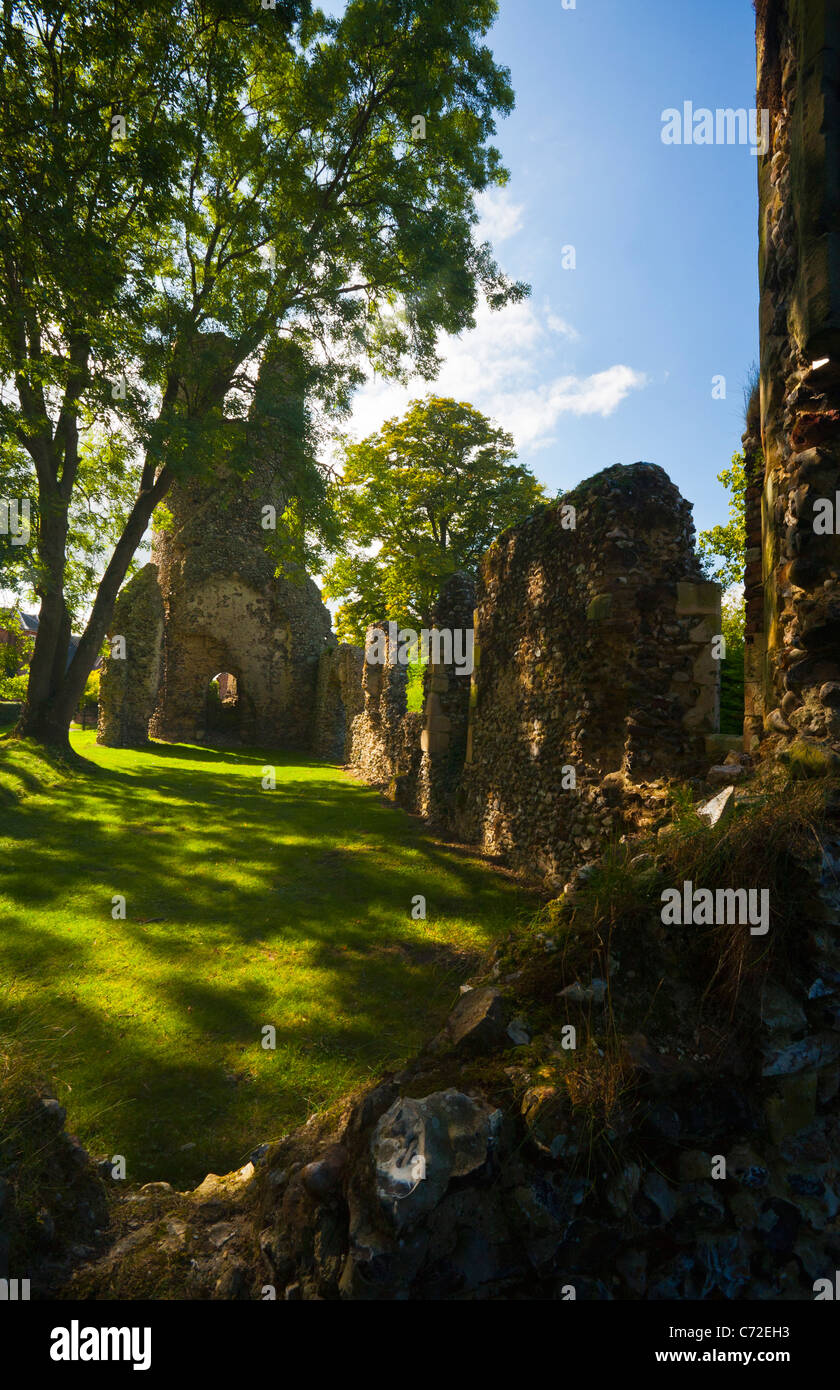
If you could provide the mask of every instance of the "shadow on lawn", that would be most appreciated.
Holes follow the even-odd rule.
[[[52,788],[50,799],[26,799],[0,811],[0,833],[14,848],[0,863],[0,890],[19,907],[0,932],[0,973],[26,987],[3,1002],[0,1014],[26,1007],[27,987],[56,1011],[56,1025],[81,1041],[85,1064],[73,1069],[76,1088],[106,1108],[100,1131],[113,1151],[133,1154],[135,1177],[193,1181],[211,1167],[221,1172],[243,1158],[243,1143],[272,1137],[336,1094],[342,1076],[355,1077],[407,1056],[443,1018],[484,947],[534,907],[519,885],[426,836],[419,821],[387,804],[370,788],[341,778],[333,766],[270,750],[225,750],[153,743],[140,761],[115,769],[87,762],[90,769]],[[449,919],[463,919],[473,926],[472,945],[460,948],[434,934]],[[266,763],[301,771],[263,792],[260,771]],[[427,897],[429,922],[411,921],[410,904],[417,893]],[[268,1023],[277,1029],[277,1053],[261,1051],[261,1030]],[[111,920],[113,894],[127,898],[127,921]],[[125,974],[114,974],[113,957],[125,944]],[[98,992],[94,1004],[79,982],[90,975]],[[243,1069],[226,1071],[221,1055],[240,1057]],[[157,1043],[149,1015],[162,1019]],[[242,769],[225,776],[222,764]]]

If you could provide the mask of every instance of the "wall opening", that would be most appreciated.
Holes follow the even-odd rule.
[[[209,682],[206,695],[205,729],[208,737],[221,736],[235,736],[240,734],[242,706],[237,678],[229,672],[219,672]]]

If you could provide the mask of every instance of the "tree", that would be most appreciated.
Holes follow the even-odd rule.
[[[343,600],[335,622],[340,637],[361,644],[367,624],[386,617],[416,628],[426,625],[443,580],[456,571],[475,572],[480,557],[500,532],[522,520],[547,498],[543,487],[526,467],[515,462],[514,439],[471,406],[435,396],[413,402],[402,420],[388,420],[379,432],[359,443],[346,446],[337,506],[349,548],[337,557],[324,580],[326,596]]]
[[[729,491],[728,522],[699,533],[698,546],[707,572],[721,584],[725,591],[722,606],[722,633],[724,637],[726,654],[721,667],[721,733],[739,734],[743,731],[744,709],[744,677],[745,611],[743,585],[746,556],[745,494],[747,482],[745,455],[736,452],[732,457],[731,466],[718,474],[718,479]],[[756,388],[752,378],[745,396],[748,425],[756,399]],[[722,562],[715,568],[715,558]]]
[[[120,586],[155,508],[176,478],[211,474],[219,462],[247,473],[250,411],[259,361],[282,342],[291,342],[307,365],[306,386],[340,415],[361,378],[364,356],[383,374],[435,373],[437,334],[471,327],[480,294],[495,308],[528,292],[501,275],[489,246],[474,243],[475,193],[507,179],[491,139],[495,114],[514,105],[508,74],[479,41],[496,16],[496,0],[351,0],[340,20],[326,17],[302,0],[263,10],[249,0],[161,0],[139,7],[88,0],[31,5],[4,0],[0,17],[0,191],[6,213],[0,231],[0,369],[7,388],[0,400],[0,427],[28,455],[37,499],[34,570],[42,609],[20,734],[66,746],[69,724],[104,638]],[[128,470],[132,496],[99,582],[75,656],[65,675],[75,506],[83,480],[85,449],[100,495],[112,502]],[[314,484],[300,496],[323,497]]]
[[[17,611],[13,608],[0,608],[0,626],[8,635],[0,645],[0,692],[5,693],[2,682],[18,678],[21,670],[27,666],[31,658],[33,640],[31,634],[26,631],[20,621]]]
[[[736,452],[732,457],[730,467],[721,471],[717,476],[719,482],[729,491],[729,519],[726,524],[715,526],[699,534],[698,547],[708,572],[726,589],[734,585],[743,583],[745,563],[746,541],[745,514],[746,469],[744,455]],[[716,568],[712,568],[715,557],[723,562]]]

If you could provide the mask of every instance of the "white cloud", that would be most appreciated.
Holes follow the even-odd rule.
[[[578,341],[580,336],[576,329],[565,320],[549,311],[546,320],[548,327],[551,331],[572,341]]]
[[[540,311],[528,300],[495,313],[483,305],[476,316],[476,328],[456,338],[446,338],[441,342],[442,367],[435,382],[427,383],[418,378],[405,387],[373,378],[357,393],[348,432],[360,439],[378,430],[386,419],[401,416],[410,402],[431,392],[471,403],[512,434],[520,451],[537,450],[552,442],[552,433],[562,416],[611,415],[632,391],[644,388],[648,379],[644,373],[621,363],[583,377],[557,361],[558,336],[571,343],[579,337],[575,329],[546,306]]]
[[[494,415],[505,421],[505,426],[513,435],[520,449],[543,447],[552,441],[549,435],[561,416],[612,415],[631,391],[641,389],[647,382],[646,375],[625,365],[617,364],[605,370],[583,377],[569,374],[529,390],[502,395],[497,398]]]
[[[524,204],[513,203],[509,190],[505,188],[491,188],[477,195],[475,200],[480,219],[478,229],[478,239],[488,241],[492,244],[506,240],[521,230],[523,223]]]

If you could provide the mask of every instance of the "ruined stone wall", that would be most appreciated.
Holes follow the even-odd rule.
[[[411,809],[415,807],[420,758],[421,715],[407,711],[407,666],[398,660],[398,644],[392,640],[393,633],[387,622],[371,624],[366,633],[365,655],[361,670],[363,701],[362,711],[351,719],[345,759],[365,780],[384,789],[391,797]],[[386,655],[383,662],[372,660],[378,645]]]
[[[164,607],[159,587],[157,565],[147,563],[119,593],[112,620],[110,637],[123,637],[125,645],[125,656],[106,656],[101,672],[97,742],[112,747],[141,747],[148,742],[150,718],[156,704],[163,654]]]
[[[702,579],[695,553],[691,509],[660,467],[640,463],[607,469],[499,538],[482,560],[476,604],[476,658],[466,766],[459,791],[457,825],[464,838],[532,872],[560,882],[620,824],[620,800],[625,787],[696,770],[704,756],[704,736],[716,730],[720,663],[714,659],[712,640],[720,631],[720,586]]]
[[[764,669],[766,649],[765,635],[764,590],[762,567],[762,499],[764,487],[764,457],[761,449],[760,424],[757,420],[747,428],[742,440],[746,477],[745,502],[745,563],[744,586],[745,622],[744,669],[744,747],[747,752],[754,751],[762,739],[764,725]]]
[[[163,679],[151,726],[153,736],[173,741],[202,739],[206,735],[205,718],[208,685],[213,676],[223,670],[236,677],[239,714],[239,735],[243,740],[294,748],[310,747],[319,658],[331,637],[331,621],[316,585],[304,575],[297,580],[274,577],[274,562],[265,552],[265,533],[261,528],[262,507],[280,503],[270,468],[257,466],[247,482],[220,477],[215,484],[176,484],[166,499],[172,525],[155,535],[154,546],[166,612]]]
[[[691,508],[659,467],[641,463],[607,469],[500,537],[481,562],[477,591],[469,579],[457,574],[444,587],[432,621],[441,629],[475,628],[475,669],[470,682],[452,661],[426,666],[423,715],[406,714],[407,668],[396,660],[394,633],[384,621],[369,628],[362,674],[364,708],[351,720],[346,759],[363,777],[430,822],[540,877],[563,882],[577,865],[624,825],[625,807],[644,798],[644,787],[659,779],[692,774],[706,765],[705,738],[719,728],[719,665],[713,640],[720,635],[720,587],[704,578],[696,558]],[[388,650],[385,665],[371,663],[372,647],[381,640]]]
[[[430,643],[429,660],[424,673],[423,713],[407,711],[408,667],[398,661],[394,627],[383,621],[368,628],[364,655],[356,647],[347,650],[359,656],[340,658],[333,652],[323,658],[319,702],[325,709],[318,717],[330,728],[341,723],[342,715],[333,712],[339,698],[347,730],[344,747],[347,761],[364,780],[380,787],[407,809],[421,815],[433,827],[446,828],[451,825],[467,747],[471,672],[465,671],[464,650]],[[472,631],[475,588],[470,577],[456,573],[444,585],[429,624],[449,634]],[[348,683],[335,681],[336,668],[359,679],[360,703],[354,705]],[[384,664],[376,660],[375,643],[381,642],[387,654]],[[333,681],[333,702],[326,695],[329,680]]]
[[[414,807],[432,826],[445,828],[454,822],[457,795],[467,754],[471,684],[471,676],[457,660],[459,654],[454,647],[448,661],[446,649],[432,650],[424,676],[424,703],[420,761]],[[452,634],[474,628],[475,584],[467,575],[454,574],[444,585],[432,615],[432,627]]]
[[[364,710],[364,697],[362,685],[364,650],[346,642],[325,649],[320,658],[315,706],[313,748],[316,755],[330,761],[343,762],[347,760],[353,721]]]
[[[759,161],[760,241],[761,433],[765,463],[761,484],[763,624],[751,634],[748,677],[754,688],[748,723],[754,744],[762,734],[769,748],[796,736],[829,740],[840,747],[840,537],[836,534],[840,481],[840,5],[837,0],[761,0],[757,8],[758,105],[771,111],[771,144]],[[831,534],[816,533],[817,500],[830,498],[834,523]]]
[[[320,656],[332,638],[330,617],[316,586],[309,578],[275,578],[273,561],[266,553],[262,506],[281,503],[270,465],[257,465],[247,483],[219,471],[213,483],[176,484],[167,496],[168,528],[154,533],[153,560],[120,596],[109,635],[126,635],[126,660],[107,660],[103,673],[98,741],[113,746],[134,746],[151,736],[170,741],[200,741],[208,736],[208,689],[213,676],[225,671],[236,679],[236,739],[290,748],[310,748],[313,734],[313,711]]]

